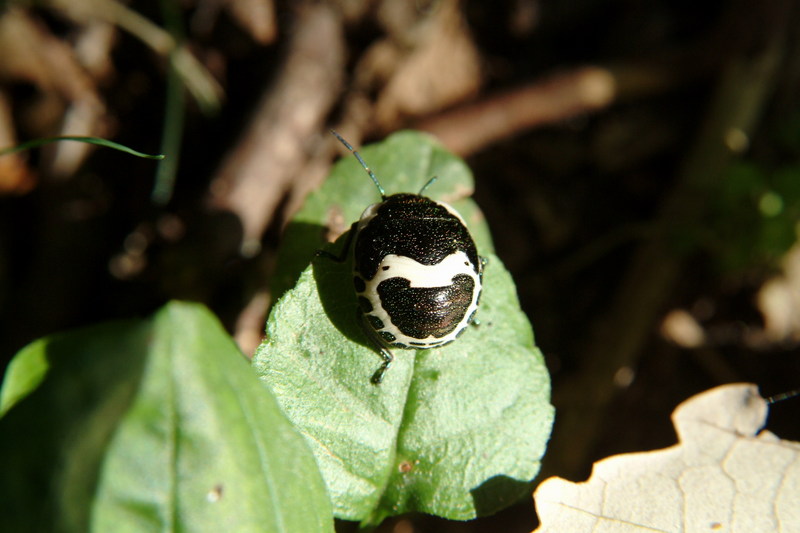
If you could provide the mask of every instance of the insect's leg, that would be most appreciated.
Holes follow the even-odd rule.
[[[374,348],[376,349],[383,360],[382,365],[376,370],[371,379],[372,384],[378,385],[382,382],[384,374],[387,371],[394,359],[391,353],[383,344],[375,331],[367,321],[362,311],[357,308],[358,320],[364,332],[372,343]]]
[[[391,353],[386,349],[382,347],[378,347],[383,361],[382,365],[377,369],[371,378],[371,382],[376,385],[378,385],[382,382],[384,374],[388,370],[390,366],[393,361],[393,357]]]
[[[343,248],[340,255],[335,254],[326,250],[320,249],[316,250],[315,255],[317,257],[323,257],[339,263],[345,262],[353,239],[356,232],[357,222],[354,222],[351,226],[346,238]]]

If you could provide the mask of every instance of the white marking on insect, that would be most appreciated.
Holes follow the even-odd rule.
[[[468,257],[463,251],[458,251],[444,258],[440,263],[432,265],[422,264],[409,257],[392,254],[386,255],[379,265],[378,270],[373,279],[366,282],[368,292],[376,290],[378,285],[384,280],[397,277],[408,279],[411,287],[443,287],[451,285],[453,277],[459,274],[466,274],[474,279],[476,286],[479,286],[479,278]]]
[[[385,326],[378,331],[387,331],[395,337],[395,341],[411,347],[428,348],[452,342],[465,327],[469,318],[477,309],[480,290],[480,278],[464,252],[458,251],[448,256],[436,265],[424,265],[409,257],[390,254],[383,258],[376,274],[371,281],[365,280],[366,288],[362,294],[371,302],[373,310],[368,313],[380,319]],[[453,331],[440,338],[430,335],[421,339],[404,334],[393,321],[382,305],[377,290],[378,285],[385,280],[393,278],[403,278],[409,280],[410,287],[425,288],[446,287],[452,285],[454,276],[464,274],[470,276],[478,289],[473,291],[472,298],[461,322]]]

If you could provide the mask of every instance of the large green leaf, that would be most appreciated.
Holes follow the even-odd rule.
[[[434,197],[450,199],[467,220],[480,252],[488,258],[478,324],[451,345],[436,350],[394,350],[395,360],[380,386],[369,381],[381,361],[358,325],[349,262],[337,263],[321,256],[302,272],[295,286],[274,307],[267,323],[267,338],[253,358],[257,372],[272,390],[287,415],[305,435],[316,456],[332,498],[336,517],[376,524],[388,515],[419,511],[455,519],[467,519],[497,511],[521,497],[538,471],[553,421],[549,378],[526,317],[520,310],[514,285],[499,259],[489,253],[492,247],[478,208],[461,194],[472,190],[471,174],[463,163],[423,135],[403,131],[377,146],[366,147],[362,154],[389,193],[418,190],[432,174],[441,177],[428,191]],[[336,165],[329,180],[308,202],[296,224],[322,229],[331,212],[340,212],[348,222],[357,218],[367,203],[379,200],[363,170],[349,157]],[[288,242],[283,258],[311,254],[308,243]]]
[[[3,434],[16,437],[0,439],[0,459],[3,521],[11,531],[270,531],[333,531],[329,500],[314,460],[303,438],[296,433],[216,319],[200,305],[171,303],[150,320],[96,327],[35,342],[17,356],[24,360],[46,361],[47,369],[39,387],[17,401],[0,421]],[[25,390],[11,382],[27,378],[19,369],[3,383],[12,390]],[[19,365],[35,377],[43,365]]]
[[[93,523],[95,531],[131,531],[177,529],[194,531],[281,532],[333,530],[328,499],[314,462],[300,436],[293,429],[213,316],[198,306],[172,303],[156,316],[151,352],[137,397],[122,422],[108,451],[100,481]],[[120,522],[130,525],[126,528],[119,527]]]
[[[88,530],[90,507],[103,454],[117,423],[130,402],[138,382],[150,333],[150,323],[133,321],[99,325],[71,333],[54,335],[30,344],[15,356],[5,375],[2,392],[4,414],[0,421],[0,520],[3,530],[19,533],[34,532],[84,532]]]

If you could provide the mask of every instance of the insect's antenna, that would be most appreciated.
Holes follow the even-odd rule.
[[[387,198],[384,190],[374,173],[368,166],[358,152],[340,135],[335,130],[329,130],[349,151],[350,150],[368,174],[376,186],[383,200]]]
[[[425,183],[418,193],[418,195],[422,195],[423,193],[427,188],[438,180],[438,176],[433,176]]]
[[[768,397],[765,400],[768,405],[795,397],[800,396],[800,389],[796,389],[791,391],[780,393],[776,395]]]

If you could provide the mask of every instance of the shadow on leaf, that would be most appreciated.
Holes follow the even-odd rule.
[[[508,507],[519,500],[525,495],[530,495],[532,491],[532,481],[522,481],[503,475],[498,475],[490,478],[480,485],[470,491],[474,504],[477,517],[490,515]]]
[[[325,239],[328,230],[323,225],[304,222],[292,222],[286,227],[282,239],[283,243],[278,251],[276,261],[276,269],[271,283],[272,301],[276,302],[287,291],[295,286],[301,274],[314,258],[316,250],[323,248],[327,243]]]
[[[315,257],[312,264],[314,278],[317,284],[318,293],[325,312],[333,325],[344,335],[351,340],[367,347],[372,348],[371,344],[359,324],[358,304],[352,282],[352,254],[346,253],[344,262],[339,262],[330,257],[322,256]],[[325,250],[337,256],[343,254],[349,231],[343,234],[333,245],[328,246]]]

